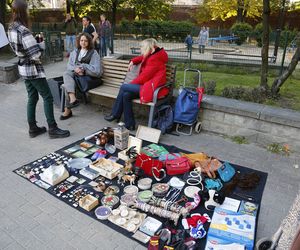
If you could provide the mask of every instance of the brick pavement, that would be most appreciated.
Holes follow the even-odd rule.
[[[70,129],[71,133],[70,138],[50,140],[46,134],[33,139],[29,138],[27,134],[26,113],[26,92],[22,80],[14,84],[8,85],[0,84],[0,128],[1,158],[0,185],[1,189],[0,210],[0,249],[121,249],[144,249],[139,244],[123,236],[104,225],[84,215],[70,207],[11,172],[22,165],[72,142],[104,126],[109,125],[103,118],[103,112],[99,107],[92,105],[82,105],[74,111],[74,118],[66,121],[58,121],[60,127]],[[299,157],[292,155],[288,157],[273,154],[253,144],[243,145],[236,144],[225,138],[212,134],[202,133],[198,135],[180,137],[169,135],[163,136],[161,142],[171,144],[193,151],[203,151],[225,160],[269,173],[268,180],[264,192],[259,221],[257,237],[269,236],[273,234],[288,211],[299,189],[300,170],[293,167],[295,163],[299,164]],[[58,76],[65,69],[65,62],[47,65],[46,70],[48,77]],[[46,125],[42,110],[42,104],[40,100],[37,110],[37,119],[40,125]],[[54,112],[57,118],[61,115],[57,107]],[[146,124],[146,120],[141,122]]]

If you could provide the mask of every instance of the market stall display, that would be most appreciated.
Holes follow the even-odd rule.
[[[117,139],[112,133],[113,129],[105,128],[94,134],[38,159],[15,170],[14,172],[80,211],[146,246],[157,241],[161,247],[166,246],[175,249],[206,249],[214,249],[212,244],[218,240],[238,247],[245,246],[247,250],[252,249],[254,240],[259,211],[259,206],[267,177],[266,173],[240,166],[209,156],[202,152],[198,153],[191,153],[173,146],[169,146],[138,139],[132,136],[130,138],[120,126],[117,130]],[[228,238],[228,232],[238,235],[233,239]],[[245,237],[241,241],[234,240],[239,237]],[[121,151],[122,159],[117,158]],[[223,209],[228,216],[223,216]],[[227,232],[219,229],[228,228]],[[114,141],[118,141],[118,145],[114,145]],[[99,138],[103,139],[100,144]]]

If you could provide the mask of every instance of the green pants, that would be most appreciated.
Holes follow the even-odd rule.
[[[53,110],[53,98],[47,82],[45,78],[40,78],[36,79],[26,79],[25,82],[26,87],[28,95],[27,112],[27,119],[29,124],[31,123],[35,123],[36,121],[36,106],[39,99],[39,94],[42,96],[44,104],[44,111],[47,121],[48,125],[52,125],[55,124],[55,120]]]

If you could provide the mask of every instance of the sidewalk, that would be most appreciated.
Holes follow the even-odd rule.
[[[96,105],[80,105],[74,112],[74,117],[65,121],[58,121],[60,113],[58,108],[54,109],[59,127],[71,130],[71,137],[63,139],[50,140],[46,134],[32,139],[28,138],[28,129],[26,121],[26,91],[23,83],[20,79],[17,83],[9,85],[0,84],[0,112],[1,116],[0,123],[1,162],[0,183],[2,197],[0,201],[0,249],[106,249],[145,249],[137,243],[129,239],[61,202],[15,174],[11,171],[48,153],[52,152],[105,126],[112,126],[117,125],[106,122],[103,117],[103,113]],[[257,239],[272,235],[278,227],[281,221],[286,215],[300,187],[300,169],[295,169],[293,164],[300,164],[300,158],[294,154],[288,157],[273,154],[253,144],[239,145],[219,136],[202,132],[191,136],[174,136],[170,135],[162,136],[161,142],[173,145],[192,151],[203,151],[224,160],[255,169],[268,172],[268,178],[263,197],[258,224]],[[66,67],[66,61],[53,64],[46,65],[46,73],[49,78],[61,75]],[[37,119],[40,125],[45,125],[45,120],[41,99],[37,108]],[[142,121],[145,125],[147,121]]]

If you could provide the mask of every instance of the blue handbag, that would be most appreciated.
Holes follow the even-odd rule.
[[[227,182],[231,180],[235,174],[236,172],[234,168],[235,167],[231,167],[233,166],[227,162],[224,162],[220,168],[218,168],[218,173],[220,177],[223,182]]]
[[[206,189],[210,190],[211,189],[217,190],[218,191],[222,189],[223,185],[220,179],[216,178],[218,179],[214,179],[206,178],[205,181],[205,185]]]

